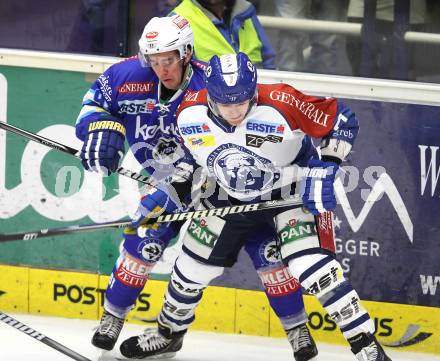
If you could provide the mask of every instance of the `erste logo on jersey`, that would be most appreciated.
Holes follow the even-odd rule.
[[[258,155],[246,148],[232,143],[227,143],[220,146],[210,153],[207,159],[207,166],[210,172],[216,176],[223,187],[237,193],[241,193],[246,196],[257,196],[271,189],[276,181],[280,178],[280,174],[276,172],[273,166],[269,160]]]
[[[128,114],[132,115],[141,114],[151,114],[156,104],[156,100],[151,98],[140,100],[124,100],[118,102],[119,110],[118,112],[121,114]]]
[[[250,131],[269,134],[268,133],[284,134],[285,126],[282,124],[280,124],[268,122],[257,120],[249,120],[246,125],[246,130]]]
[[[191,123],[185,126],[180,126],[179,128],[181,135],[190,135],[203,134],[210,133],[211,129],[209,128],[208,124],[201,122],[199,123]]]

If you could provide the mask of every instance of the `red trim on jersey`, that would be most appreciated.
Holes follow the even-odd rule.
[[[195,59],[191,59],[190,62],[192,65],[203,70],[206,70],[208,66],[208,64]]]
[[[182,110],[188,107],[196,105],[207,105],[207,93],[206,89],[204,89],[197,91],[193,91],[187,90],[184,94],[183,99],[176,112],[176,117],[177,119],[179,115]]]
[[[318,238],[320,242],[321,248],[331,251],[333,254],[336,251],[335,247],[335,243],[333,231],[333,215],[331,211],[327,211],[322,213],[315,217],[316,221],[317,227]]]
[[[258,84],[258,105],[266,105],[271,106],[278,110],[286,119],[292,130],[300,129],[305,133],[316,138],[323,137],[332,131],[337,111],[337,100],[330,98],[327,99],[306,95],[287,84]]]

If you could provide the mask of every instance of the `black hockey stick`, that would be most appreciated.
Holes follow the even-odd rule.
[[[238,205],[202,210],[183,212],[160,215],[155,222],[167,222],[182,221],[205,217],[214,216],[222,217],[230,214],[251,212],[291,206],[297,206],[302,205],[302,198],[295,196],[290,198],[277,200],[271,200],[263,202]]]
[[[152,217],[151,222],[157,222],[162,223],[178,221],[182,221],[211,216],[225,216],[229,214],[252,212],[290,206],[298,206],[302,204],[301,198],[297,197],[293,197],[283,200],[276,200],[257,203],[252,203],[244,205],[239,205],[196,211],[181,212],[161,215],[156,219]],[[17,240],[31,240],[44,237],[76,233],[99,230],[107,228],[121,228],[131,224],[131,220],[118,221],[85,225],[76,225],[51,229],[44,229],[28,232],[5,234],[0,234],[0,242],[5,242]]]
[[[11,132],[33,141],[38,143],[63,152],[79,158],[79,151],[66,145],[57,142],[41,136],[27,131],[6,123],[1,121],[0,122],[0,128]],[[118,167],[115,172],[119,174],[130,178],[138,181],[145,184],[152,185],[148,180],[149,177],[140,174],[129,170],[122,167]]]
[[[5,242],[17,240],[33,240],[38,238],[55,236],[58,235],[70,234],[84,232],[100,230],[107,228],[121,228],[131,224],[131,220],[124,220],[120,221],[83,225],[76,225],[58,228],[48,229],[44,229],[28,232],[5,234],[0,233],[0,242]]]
[[[45,344],[50,347],[62,353],[75,360],[80,361],[91,361],[90,359],[83,356],[65,346],[37,331],[0,311],[0,320],[10,326]]]

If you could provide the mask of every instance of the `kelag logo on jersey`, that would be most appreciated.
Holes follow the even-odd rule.
[[[186,126],[180,127],[179,126],[180,132],[183,135],[188,135],[203,134],[210,133],[211,131],[209,127],[206,123],[191,123]]]
[[[225,188],[237,193],[241,193],[247,196],[257,196],[272,188],[273,184],[280,178],[280,174],[274,170],[269,160],[258,155],[246,148],[232,143],[226,143],[217,148],[208,156],[207,165],[210,172],[216,175],[220,182]]]
[[[257,120],[249,120],[246,125],[246,129],[249,131],[259,132],[260,133],[272,133],[283,134],[285,129],[284,125],[283,124],[279,124],[268,122],[261,121]]]

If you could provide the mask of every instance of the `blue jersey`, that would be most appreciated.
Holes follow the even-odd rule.
[[[160,100],[161,94],[158,77],[151,68],[142,67],[137,56],[113,65],[100,76],[85,95],[83,101],[83,106],[76,123],[76,136],[83,141],[87,138],[89,123],[98,120],[113,120],[123,124],[126,129],[126,139],[135,157],[145,170],[158,180],[165,178],[172,173],[177,163],[183,160],[192,162],[192,158],[181,145],[177,133],[176,118],[175,113],[182,100],[186,90],[197,91],[205,87],[204,72],[205,64],[192,60],[185,73],[181,88],[175,92],[171,98],[166,101]]]

